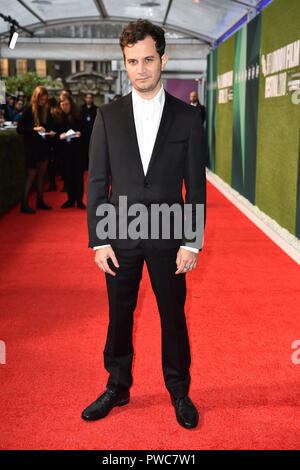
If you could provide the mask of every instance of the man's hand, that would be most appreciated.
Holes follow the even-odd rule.
[[[117,259],[113,250],[111,246],[107,246],[102,248],[98,248],[95,253],[95,261],[99,268],[106,273],[108,273],[114,276],[116,275],[116,273],[110,269],[108,263],[107,264],[107,259],[111,258],[113,263],[116,267],[120,267],[119,266]]]
[[[184,273],[189,272],[196,267],[197,264],[198,254],[184,248],[180,248],[177,253],[176,263],[178,268],[175,274]],[[187,270],[186,267],[190,267]]]

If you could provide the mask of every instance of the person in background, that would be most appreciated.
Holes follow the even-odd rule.
[[[24,93],[22,89],[20,88],[22,87],[18,87],[18,90],[16,94],[17,100],[21,100],[24,101]]]
[[[13,117],[14,107],[15,101],[13,96],[12,95],[8,95],[6,99],[5,115],[4,117],[6,121],[13,121]]]
[[[114,102],[119,100],[122,96],[121,94],[117,94],[113,97],[112,101]]]
[[[4,120],[5,111],[6,109],[5,104],[1,104],[3,105],[0,105],[0,125],[2,125],[4,123],[5,119]]]
[[[13,120],[13,124],[17,124],[17,123],[21,116],[23,111],[23,101],[21,100],[17,100],[14,108],[12,118],[13,116],[12,122]]]
[[[61,166],[61,177],[63,181],[63,188],[59,191],[62,192],[67,192],[66,179],[66,161],[64,157],[61,153],[62,148],[61,147],[60,145],[56,145],[56,151],[58,156],[58,160]],[[67,89],[63,89],[61,92],[61,94],[69,95],[73,96],[71,90]]]
[[[54,138],[51,144],[50,155],[48,170],[49,180],[50,184],[47,190],[47,192],[53,191],[57,191],[56,178],[57,165],[59,158],[59,147],[57,144],[56,138],[55,140]],[[50,114],[53,121],[57,105],[57,101],[54,97],[50,97],[48,100],[49,107],[50,109]]]
[[[201,105],[198,98],[198,94],[196,91],[192,91],[191,93],[190,91],[190,104],[193,106],[199,107],[200,109],[202,120],[203,124],[204,124],[206,117],[206,111],[205,106]]]
[[[60,151],[65,161],[66,179],[66,184],[68,195],[68,199],[61,207],[64,209],[74,207],[76,201],[78,209],[85,209],[86,207],[82,201],[83,195],[83,180],[84,162],[82,144],[82,128],[83,126],[81,114],[71,95],[65,91],[62,91],[59,96],[57,108],[54,114],[53,126],[57,134],[57,140],[60,146]],[[69,130],[73,130],[77,136],[72,138],[65,135]]]
[[[93,96],[90,92],[85,95],[85,103],[81,107],[81,112],[83,120],[83,143],[85,159],[85,169],[88,169],[88,158],[89,144],[92,131],[97,111],[97,106],[94,105],[93,100]]]
[[[35,178],[37,175],[37,209],[48,210],[53,209],[43,201],[43,192],[45,176],[50,155],[50,141],[55,136],[55,132],[51,128],[51,121],[48,103],[48,90],[43,86],[37,86],[34,91],[31,98],[31,103],[27,106],[18,120],[17,129],[17,133],[24,135],[24,143],[26,167],[28,171],[23,193],[21,205],[21,212],[29,214],[36,213],[28,204],[28,198]],[[48,131],[50,135],[40,135]]]

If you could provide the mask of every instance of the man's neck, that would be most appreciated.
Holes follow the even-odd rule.
[[[161,80],[160,80],[155,89],[148,92],[145,92],[143,93],[138,90],[134,88],[135,92],[142,98],[148,100],[150,100],[154,98],[159,92],[162,86]]]

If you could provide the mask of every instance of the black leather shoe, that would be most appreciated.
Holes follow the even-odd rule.
[[[77,204],[77,208],[82,209],[86,209],[86,208],[85,204],[81,201],[78,201]]]
[[[75,202],[68,200],[60,207],[64,209],[64,208],[68,208],[75,207]]]
[[[44,202],[42,198],[37,198],[37,209],[44,210],[51,210],[52,208],[52,207],[48,205]]]
[[[97,400],[92,403],[83,411],[81,416],[84,420],[91,421],[101,419],[108,415],[112,408],[116,406],[121,406],[125,405],[129,403],[130,396],[129,391],[115,393],[108,389],[103,393],[103,394],[99,396]]]
[[[176,398],[171,395],[171,399],[172,403],[175,408],[176,416],[178,423],[182,426],[189,429],[193,428],[197,426],[199,417],[198,412],[196,408],[189,397],[185,396],[180,398]]]
[[[30,207],[27,203],[21,203],[20,212],[30,214],[34,214],[36,211]]]

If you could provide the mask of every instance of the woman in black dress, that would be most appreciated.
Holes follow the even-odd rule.
[[[74,207],[76,201],[78,209],[85,209],[86,207],[82,201],[83,195],[83,184],[84,162],[84,158],[82,140],[82,130],[83,124],[81,115],[78,107],[74,102],[72,97],[69,93],[62,91],[59,96],[57,108],[54,117],[53,127],[57,134],[56,139],[60,141],[61,153],[65,161],[65,179],[68,195],[68,200],[60,207],[65,208]],[[65,134],[72,129],[75,133],[73,138]]]
[[[50,156],[47,171],[48,169],[49,182],[49,186],[46,192],[57,191],[56,179],[57,161],[57,149],[55,148],[55,144],[56,140],[54,138],[53,140],[50,147]],[[48,103],[51,116],[52,117],[55,112],[57,105],[57,101],[55,97],[51,97],[48,99]]]
[[[17,132],[24,136],[25,161],[27,170],[27,176],[24,188],[20,212],[27,213],[35,213],[35,210],[28,206],[28,198],[35,178],[37,175],[37,209],[41,209],[48,210],[52,208],[43,201],[44,181],[50,154],[50,145],[51,139],[55,136],[55,132],[51,130],[51,118],[48,105],[48,93],[46,88],[42,86],[37,86],[32,95],[30,104],[26,108],[18,121]],[[49,135],[42,136],[40,133],[50,132]]]

